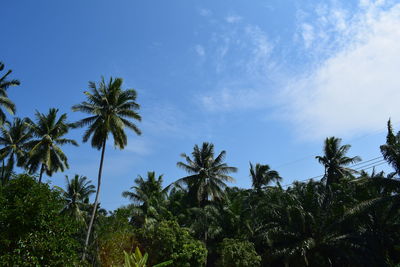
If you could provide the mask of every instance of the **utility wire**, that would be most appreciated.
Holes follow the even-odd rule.
[[[352,167],[354,167],[358,165],[364,164],[368,162],[383,158],[383,156],[380,156],[366,161],[362,161],[351,166]]]
[[[378,161],[366,164],[366,165],[355,168],[355,170],[359,172],[379,166],[384,164],[387,162],[384,160],[378,160]],[[286,187],[291,185],[295,183],[296,182],[303,182],[319,178],[321,178],[326,174],[321,174],[323,175],[320,175],[305,179],[301,180],[297,180],[291,183],[286,184],[281,187]],[[368,162],[370,162],[380,158],[384,158],[381,156],[372,159],[355,164],[349,167],[350,168],[352,168],[357,165],[364,164]]]
[[[373,162],[366,165],[355,168],[354,170],[358,170],[356,171],[363,169],[367,167],[372,166],[376,164],[384,163],[387,161],[383,160],[378,160],[380,161]]]

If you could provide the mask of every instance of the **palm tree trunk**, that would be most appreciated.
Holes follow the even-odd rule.
[[[39,177],[39,184],[41,184],[43,174],[46,167],[45,164],[42,164]]]
[[[10,157],[7,164],[5,178],[6,176],[6,182],[9,182],[10,181],[13,168],[14,164],[14,153],[11,153]]]
[[[4,167],[5,169],[4,162],[4,158],[2,161],[2,174],[1,175],[2,183],[5,184],[6,182],[4,175]]]
[[[100,190],[101,182],[102,170],[104,157],[106,144],[106,138],[103,142],[101,156],[99,169],[98,176],[98,181],[97,188],[94,205],[90,221],[89,225],[85,242],[84,250],[82,258],[83,262],[84,261],[86,257],[86,253],[89,242],[91,232],[93,225],[94,220],[98,204],[98,199]]]

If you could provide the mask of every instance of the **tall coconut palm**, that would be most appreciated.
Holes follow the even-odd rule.
[[[66,202],[66,204],[62,212],[72,215],[78,221],[84,222],[85,220],[84,212],[85,208],[89,205],[89,199],[90,195],[96,192],[95,187],[87,177],[76,174],[71,180],[66,174],[66,189],[61,191]]]
[[[349,150],[351,146],[349,145],[340,145],[342,139],[334,137],[330,137],[325,139],[324,146],[324,156],[316,156],[316,158],[325,168],[325,172],[324,179],[326,179],[326,184],[330,185],[333,183],[337,182],[342,178],[346,176],[350,175],[357,172],[346,166],[361,161],[361,158],[357,156],[353,157],[347,157],[346,155]]]
[[[16,110],[15,104],[8,98],[7,93],[7,89],[12,86],[16,86],[21,84],[20,83],[17,79],[7,80],[8,76],[12,73],[12,70],[8,70],[3,76],[0,76],[0,107],[1,107],[5,109],[12,115],[14,115]],[[0,108],[0,122],[2,123],[6,120],[6,116],[3,110]],[[0,71],[3,71],[5,66],[4,63],[0,62]]]
[[[70,129],[70,125],[67,121],[67,114],[62,114],[58,119],[57,117],[58,109],[51,108],[47,114],[44,114],[37,111],[35,115],[35,122],[28,118],[25,119],[33,135],[33,136],[37,138],[27,143],[30,149],[26,165],[27,168],[30,173],[35,173],[40,167],[39,182],[40,184],[41,182],[44,171],[50,177],[54,172],[63,171],[69,167],[67,157],[62,150],[60,146],[67,144],[71,144],[75,146],[79,146],[75,140],[64,138]]]
[[[140,107],[136,102],[137,92],[133,89],[122,90],[122,85],[123,81],[120,77],[115,79],[111,78],[107,83],[103,77],[97,86],[95,82],[89,82],[90,92],[85,92],[87,100],[72,107],[72,111],[80,111],[91,115],[75,123],[75,127],[88,127],[83,136],[83,142],[87,142],[91,137],[91,146],[101,151],[101,155],[98,176],[98,182],[93,211],[88,229],[85,245],[85,252],[88,245],[98,203],[101,184],[102,169],[103,165],[106,143],[110,133],[114,140],[114,145],[122,150],[127,144],[127,137],[125,132],[125,128],[129,128],[139,135],[142,133],[139,129],[130,119],[140,121],[141,117],[137,111]],[[86,253],[83,253],[84,260]]]
[[[166,192],[163,190],[162,185],[163,180],[161,175],[156,178],[155,172],[147,172],[147,179],[145,179],[139,175],[135,180],[135,185],[131,187],[132,191],[123,191],[122,196],[130,199],[133,203],[133,220],[138,226],[142,226],[149,222],[154,222],[158,216],[166,199]]]
[[[394,168],[395,172],[389,174],[386,177],[383,172],[375,173],[375,171],[369,176],[366,172],[362,173],[359,182],[364,188],[377,188],[382,191],[387,193],[387,195],[383,194],[379,197],[365,201],[354,207],[354,211],[357,212],[361,210],[370,210],[375,209],[382,203],[391,203],[397,207],[400,207],[400,181],[399,177],[400,173],[400,132],[394,134],[390,119],[387,124],[388,131],[385,145],[380,145],[381,152],[385,160]]]
[[[196,198],[197,204],[200,206],[205,206],[210,199],[212,200],[221,199],[224,194],[224,189],[227,187],[226,182],[235,182],[234,178],[227,174],[237,172],[237,168],[228,166],[224,161],[226,155],[225,151],[220,152],[217,157],[214,158],[214,145],[211,143],[204,142],[201,147],[195,144],[192,154],[192,159],[184,153],[180,155],[186,160],[186,163],[178,161],[177,166],[187,171],[190,175],[182,178],[176,181],[175,184],[186,185],[189,190],[189,194],[193,194]]]
[[[395,136],[391,123],[390,119],[387,124],[388,131],[387,135],[386,144],[380,146],[380,149],[383,156],[386,161],[393,167],[395,171],[398,176],[400,175],[400,132],[398,132]]]
[[[250,176],[252,180],[252,184],[253,188],[257,191],[261,191],[261,188],[266,186],[272,182],[278,182],[282,180],[282,178],[277,171],[271,169],[269,165],[263,165],[258,163],[254,166],[250,161]]]
[[[206,208],[210,201],[221,200],[224,196],[224,191],[227,186],[225,182],[235,182],[234,178],[227,174],[237,172],[237,168],[228,166],[224,161],[226,155],[225,151],[220,152],[217,157],[214,158],[214,145],[204,141],[200,149],[199,145],[195,145],[192,154],[192,159],[184,153],[180,155],[185,159],[186,163],[178,161],[177,166],[187,171],[190,175],[177,180],[174,184],[178,186],[187,186],[189,195],[195,198],[191,200],[200,208],[204,210],[203,227],[204,232],[203,234],[205,243],[207,246],[208,232],[208,220]]]
[[[0,160],[4,161],[8,158],[6,165],[2,167],[1,176],[2,180],[6,182],[9,179],[14,167],[15,163],[17,163],[17,166],[22,166],[26,157],[27,152],[28,148],[28,141],[32,138],[32,134],[29,129],[27,125],[23,120],[19,118],[15,118],[12,123],[7,123],[3,124],[0,128],[0,144],[3,148],[0,151]]]

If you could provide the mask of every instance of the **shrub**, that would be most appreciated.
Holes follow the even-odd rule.
[[[180,267],[188,267],[203,266],[207,256],[207,251],[203,243],[193,238],[187,229],[179,226],[177,222],[173,221],[163,221],[155,225],[147,228],[142,228],[137,230],[135,235],[136,239],[144,250],[148,253],[151,260],[150,265],[169,260],[173,260],[173,266]]]
[[[78,257],[79,244],[74,237],[79,232],[75,222],[69,218],[59,214],[63,206],[63,201],[58,192],[50,190],[48,185],[44,184],[38,184],[30,175],[19,175],[4,186],[0,188],[0,266],[72,266],[77,263]]]
[[[257,253],[254,248],[254,244],[248,241],[244,241],[233,239],[226,238],[221,243],[218,250],[220,258],[219,259],[219,264],[216,266],[239,267],[256,266],[260,266],[261,258]]]

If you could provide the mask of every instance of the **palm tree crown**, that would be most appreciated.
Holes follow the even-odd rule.
[[[400,132],[398,132],[395,136],[391,123],[390,119],[387,125],[388,131],[387,135],[386,144],[380,146],[380,149],[382,154],[384,158],[394,169],[397,175],[400,175]]]
[[[0,106],[6,109],[10,114],[14,115],[16,111],[16,108],[14,103],[8,98],[7,93],[7,89],[11,86],[15,86],[20,85],[20,83],[17,79],[9,80],[7,79],[8,77],[12,72],[12,70],[8,70],[3,76],[0,76]],[[3,110],[0,107],[0,122],[4,122],[6,120],[6,116]],[[0,62],[0,71],[3,71],[5,66],[4,63]]]
[[[251,162],[250,164],[250,176],[252,180],[252,185],[254,189],[259,190],[263,187],[266,186],[272,182],[278,182],[282,180],[282,177],[280,177],[278,172],[274,170],[271,170],[270,166],[268,165],[263,165],[258,163],[254,166]]]
[[[325,139],[324,146],[324,156],[316,156],[316,158],[325,168],[325,174],[324,179],[326,179],[327,185],[337,182],[342,178],[346,176],[350,175],[357,172],[345,166],[361,161],[361,158],[357,156],[353,157],[347,157],[346,155],[351,146],[347,145],[340,146],[341,140],[342,139],[334,137],[330,137]]]
[[[84,211],[84,207],[88,205],[90,195],[95,192],[95,186],[90,183],[92,182],[86,178],[88,177],[76,175],[71,179],[66,175],[66,190],[62,190],[63,196],[66,202],[66,206],[64,207],[63,212],[68,213],[74,216],[77,220],[84,221],[84,217],[83,215]]]
[[[210,197],[213,200],[222,198],[226,186],[225,182],[235,182],[234,178],[227,174],[237,172],[237,168],[228,166],[224,161],[226,154],[223,150],[218,156],[214,158],[214,145],[211,143],[204,142],[201,148],[197,145],[195,145],[192,153],[192,159],[184,153],[180,155],[185,159],[186,163],[178,161],[177,166],[187,171],[190,175],[182,178],[176,181],[176,184],[183,184],[187,186],[190,194],[194,194],[199,205],[204,206]]]
[[[68,133],[70,126],[67,122],[67,114],[62,114],[58,119],[57,117],[58,109],[50,108],[48,114],[43,114],[37,111],[35,115],[35,122],[28,118],[26,120],[33,134],[36,139],[28,143],[30,148],[28,161],[26,165],[30,173],[36,172],[41,165],[39,181],[40,183],[43,172],[50,176],[55,172],[59,171],[63,171],[67,168],[69,168],[67,157],[61,149],[60,146],[66,144],[71,144],[75,146],[79,146],[75,140],[64,138],[64,136]]]
[[[123,197],[127,197],[134,202],[140,205],[150,201],[151,199],[158,200],[163,199],[165,195],[162,189],[163,175],[159,175],[157,179],[154,171],[147,173],[147,177],[146,181],[140,174],[134,181],[135,185],[131,187],[132,191],[125,191],[122,193]]]
[[[103,144],[107,139],[110,132],[114,139],[114,145],[122,150],[127,144],[127,137],[124,130],[125,126],[139,135],[142,133],[137,126],[128,119],[134,119],[140,121],[141,117],[137,112],[140,106],[136,102],[137,92],[133,89],[121,90],[123,80],[120,78],[113,79],[112,77],[107,84],[103,77],[98,86],[93,82],[89,82],[90,92],[85,92],[87,100],[72,107],[73,111],[80,111],[92,115],[73,124],[76,127],[88,127],[83,137],[83,142],[87,142],[91,136],[91,145],[97,149],[101,149]]]
[[[28,141],[33,137],[27,125],[23,120],[19,118],[15,118],[12,123],[7,123],[3,124],[0,128],[0,145],[4,147],[0,151],[0,160],[5,160],[8,156],[8,159],[6,167],[3,166],[1,175],[3,179],[5,178],[9,178],[14,166],[15,162],[17,162],[17,166],[22,166],[26,157],[27,152],[28,148]]]
[[[159,175],[157,179],[155,172],[147,172],[147,179],[145,179],[139,175],[134,181],[135,185],[131,187],[131,191],[123,191],[122,196],[130,199],[135,203],[131,206],[133,211],[133,220],[139,227],[149,222],[154,222],[156,218],[157,218],[166,198],[166,192],[162,189],[163,178],[162,180],[163,175]]]

